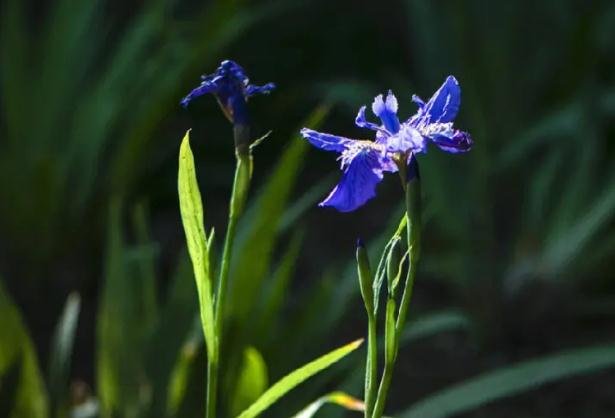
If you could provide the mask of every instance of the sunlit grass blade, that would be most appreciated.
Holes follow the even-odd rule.
[[[336,404],[348,410],[357,411],[364,411],[365,407],[363,402],[343,392],[334,392],[321,397],[307,406],[291,418],[312,418],[318,411],[321,407],[327,403]]]
[[[229,410],[231,416],[235,416],[248,407],[265,391],[268,385],[268,375],[267,366],[260,352],[253,347],[247,347],[244,351],[240,372],[230,400]]]
[[[182,141],[179,158],[178,188],[181,216],[185,232],[189,254],[192,261],[199,299],[202,326],[205,337],[208,355],[211,358],[217,358],[215,351],[217,345],[215,341],[216,337],[214,326],[213,290],[206,236],[203,221],[203,207],[195,170],[194,159],[189,142],[189,130]]]
[[[442,418],[463,413],[493,401],[525,392],[547,383],[608,368],[615,367],[615,344],[609,344],[552,354],[541,358],[525,361],[489,372],[467,380],[426,398],[418,402],[404,412],[395,415],[400,418]]]
[[[80,311],[80,295],[73,293],[68,296],[65,304],[63,312],[56,326],[51,348],[51,353],[49,362],[48,383],[50,394],[51,409],[55,414],[59,408],[62,409],[67,400],[66,397],[68,386],[68,378],[74,342]]]
[[[353,342],[326,354],[290,373],[277,382],[272,386],[254,403],[250,407],[240,414],[238,418],[255,418],[288,392],[307,379],[330,366],[355,350],[360,346],[363,340],[358,340]]]
[[[11,395],[16,397],[12,399],[6,399],[10,404],[11,413],[7,418],[19,418],[23,417],[48,418],[48,400],[33,344],[29,336],[17,307],[6,292],[2,284],[2,277],[0,279],[0,398],[4,400],[5,385],[12,380],[19,383],[16,387],[10,388],[10,393],[5,394],[7,398]]]

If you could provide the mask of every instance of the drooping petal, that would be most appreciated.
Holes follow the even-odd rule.
[[[319,206],[328,206],[336,208],[339,212],[349,212],[358,208],[375,196],[376,187],[383,177],[381,162],[381,153],[375,150],[364,150],[355,154],[349,163],[345,168],[344,173],[339,183]]]
[[[203,81],[201,85],[200,85],[194,89],[187,95],[182,99],[180,103],[184,108],[187,107],[191,100],[202,95],[210,93],[216,93],[216,85],[208,81]]]
[[[398,104],[397,100],[393,93],[389,90],[385,101],[382,95],[378,95],[374,100],[372,107],[373,113],[380,118],[384,127],[392,134],[398,132],[400,125],[399,120],[397,116]]]
[[[424,123],[441,123],[452,122],[455,118],[459,110],[461,97],[461,91],[458,83],[454,76],[449,76],[420,111],[420,115],[419,119]]]
[[[458,130],[455,130],[452,135],[448,136],[442,135],[438,135],[431,138],[434,144],[435,144],[444,151],[451,153],[460,153],[469,151],[472,147],[473,143],[472,139],[469,133]]]
[[[405,153],[409,151],[415,153],[424,152],[426,148],[426,141],[423,135],[419,131],[408,124],[403,124],[398,133],[387,138],[385,143],[386,145],[386,151],[394,153]]]
[[[313,145],[318,148],[329,151],[342,152],[347,149],[347,147],[354,141],[351,139],[326,133],[318,132],[304,127],[300,132],[302,136],[306,139]]]
[[[262,86],[258,86],[250,84],[246,87],[246,95],[249,97],[258,94],[268,94],[277,86],[273,83],[268,83]]]
[[[362,106],[359,110],[357,115],[355,119],[355,124],[359,127],[373,130],[377,131],[380,129],[379,126],[371,122],[367,121],[365,113],[366,111],[366,106]]]

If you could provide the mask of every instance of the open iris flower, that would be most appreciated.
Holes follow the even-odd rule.
[[[182,106],[187,107],[191,100],[202,95],[210,93],[215,95],[223,111],[229,120],[235,125],[246,125],[248,121],[247,107],[246,104],[248,98],[257,94],[267,94],[275,88],[275,84],[271,83],[261,86],[249,84],[249,80],[243,68],[233,61],[229,60],[225,60],[220,65],[214,74],[201,76],[202,83],[190,92],[181,102]]]
[[[375,196],[376,187],[382,179],[384,172],[396,172],[401,169],[406,171],[409,176],[416,175],[416,166],[406,170],[406,164],[415,163],[414,155],[426,151],[428,143],[433,143],[446,152],[457,153],[469,151],[472,145],[470,134],[453,128],[453,122],[459,110],[461,93],[458,81],[450,75],[427,103],[414,95],[412,99],[418,106],[417,113],[404,122],[400,122],[397,115],[398,105],[396,97],[389,91],[385,99],[382,94],[375,98],[372,104],[372,111],[380,120],[380,124],[369,122],[365,117],[366,106],[360,109],[355,121],[357,126],[375,131],[375,140],[357,140],[319,132],[304,127],[301,131],[302,136],[318,148],[339,153],[343,174],[339,183],[319,206],[331,206],[342,212],[353,211]]]

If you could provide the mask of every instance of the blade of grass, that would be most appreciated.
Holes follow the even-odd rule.
[[[56,326],[52,342],[48,374],[48,382],[50,394],[51,408],[52,412],[56,413],[58,408],[62,408],[67,399],[68,377],[74,342],[80,311],[80,297],[77,293],[73,293],[68,296],[65,304],[63,312]]]
[[[23,417],[42,418],[48,417],[48,400],[33,344],[16,305],[11,299],[2,284],[2,278],[0,278],[0,388],[4,393],[4,386],[11,376],[18,382],[17,386],[12,390],[16,397],[10,401],[12,412],[7,418],[19,418]]]
[[[487,403],[522,393],[548,383],[582,374],[596,371],[615,366],[615,344],[606,344],[548,355],[541,358],[525,361],[480,375],[443,390],[418,402],[405,411],[397,415],[401,418],[442,418],[467,412]]]
[[[197,286],[202,325],[207,347],[208,357],[214,359],[218,357],[215,351],[217,345],[214,324],[214,314],[211,271],[210,270],[206,236],[203,221],[203,207],[195,170],[193,153],[190,148],[188,131],[182,141],[179,160],[178,188],[182,222],[184,227],[189,254],[192,261],[194,274]]]
[[[360,346],[363,340],[358,340],[334,350],[303,366],[287,375],[273,385],[252,405],[238,416],[238,418],[254,418],[263,412],[288,392],[307,379],[330,366],[355,350]]]

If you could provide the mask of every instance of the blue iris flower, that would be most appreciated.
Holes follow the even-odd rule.
[[[229,120],[235,125],[247,125],[248,121],[247,105],[246,104],[248,98],[257,94],[267,94],[275,88],[275,84],[271,83],[261,86],[249,84],[249,80],[243,68],[233,61],[229,60],[225,60],[220,65],[214,74],[201,76],[201,84],[190,92],[181,102],[182,106],[187,107],[191,100],[202,95],[210,93],[215,95],[223,111]]]
[[[342,212],[353,211],[375,196],[376,187],[382,179],[384,172],[396,172],[410,163],[415,164],[414,154],[425,152],[430,141],[446,152],[457,153],[469,151],[472,145],[472,140],[469,134],[454,128],[453,123],[460,106],[461,91],[458,82],[453,76],[449,76],[428,102],[424,102],[417,95],[411,98],[418,106],[418,112],[405,122],[401,122],[397,116],[398,104],[396,97],[389,91],[386,98],[379,94],[372,103],[372,111],[380,120],[380,124],[369,122],[366,118],[366,105],[360,109],[355,121],[357,126],[375,131],[375,140],[357,140],[319,132],[304,127],[301,131],[302,136],[318,148],[339,153],[343,174],[339,183],[319,206],[331,206]],[[411,167],[407,172],[409,176],[415,175],[417,167]]]

